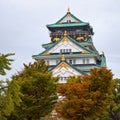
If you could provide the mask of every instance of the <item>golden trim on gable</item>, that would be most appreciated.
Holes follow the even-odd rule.
[[[83,50],[82,53],[84,54],[88,54],[89,52],[85,50]]]
[[[103,50],[102,52],[103,56],[105,54]]]
[[[67,64],[63,62],[64,63],[62,63],[56,67],[58,68],[56,69],[60,69],[59,70],[63,68],[69,69],[70,68]]]
[[[64,36],[67,36],[67,31],[65,30],[64,32]]]
[[[43,54],[44,55],[49,55],[50,53],[48,51]]]
[[[66,56],[62,55],[61,60],[64,61],[65,61],[65,57]]]
[[[70,18],[70,14],[66,14],[68,15],[65,17]]]
[[[70,14],[70,8],[68,6],[68,10],[67,13]]]
[[[70,40],[66,37],[64,37],[61,42],[70,42]]]

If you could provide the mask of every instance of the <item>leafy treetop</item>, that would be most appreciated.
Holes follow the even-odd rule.
[[[113,83],[112,76],[113,76],[111,71],[105,68],[101,68],[97,69],[93,69],[90,71],[90,75],[86,76],[73,77],[69,79],[68,78],[68,83],[60,86],[58,89],[58,93],[63,96],[65,96],[65,98],[64,100],[59,102],[56,107],[57,112],[61,114],[62,117],[72,120],[79,120],[77,119],[84,120],[89,120],[98,118],[106,109],[106,108],[110,101],[110,98],[111,92],[113,88]]]

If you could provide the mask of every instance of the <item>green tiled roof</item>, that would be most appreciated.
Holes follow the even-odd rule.
[[[57,42],[46,43],[48,44],[43,44],[42,47],[46,49],[46,50],[51,48],[55,46],[59,41],[55,41]]]
[[[77,45],[88,46],[89,45],[93,45],[92,42],[92,38],[88,38],[88,40],[83,42],[78,42],[75,40]],[[56,45],[58,41],[57,42],[53,42],[45,44],[42,44],[42,47],[46,49],[51,48],[55,45]],[[62,36],[61,40],[63,38]]]
[[[82,66],[84,65],[78,66],[74,66],[76,69],[84,71],[90,71],[90,69],[98,68],[102,67],[106,67],[106,60],[104,55],[100,55],[101,57],[101,63],[96,65],[90,65]]]
[[[43,48],[48,49],[48,48],[53,46],[55,43],[54,42],[50,42],[52,43],[44,44],[42,46]]]
[[[74,66],[76,69],[84,71],[90,71],[90,69],[99,68],[97,65],[88,65],[84,66]]]
[[[100,57],[96,54],[88,54],[90,53],[86,54],[81,54],[83,53],[79,54],[74,54],[70,53],[72,54],[64,54],[65,58],[69,58],[69,57],[73,58],[82,57],[97,57],[99,59],[98,57]],[[61,58],[61,54],[45,55],[39,55],[41,54],[37,55],[34,55],[33,58],[36,59],[48,59],[46,58],[51,59]]]
[[[78,42],[69,36],[66,37],[72,42],[78,46],[91,53],[96,53],[96,51],[90,50],[91,49],[84,47],[86,46],[79,43],[81,42]],[[45,45],[44,43],[44,47],[47,49],[38,55],[41,55],[48,51],[60,42],[63,38],[63,36],[60,40],[52,44],[50,43],[51,44],[47,44]]]
[[[53,24],[47,25],[48,29],[50,27],[54,28],[61,27],[71,27],[84,26],[89,25],[85,23],[70,23],[68,24]]]
[[[92,38],[89,38],[87,41],[83,42],[79,42],[75,40],[70,37],[69,37],[73,42],[79,46],[84,46],[85,49],[86,47],[89,51],[89,49],[93,51],[90,52],[94,51],[95,53],[99,53],[98,52],[95,48],[92,42]],[[57,42],[53,42],[41,45],[46,49],[46,50],[55,46],[58,42],[57,40]],[[91,47],[93,49],[88,48]],[[61,40],[63,38],[62,36]]]
[[[91,65],[87,64],[88,65],[70,65],[68,62],[67,65],[68,63],[71,67],[84,75],[86,75],[86,72],[88,72],[92,69],[96,68],[105,67],[107,65],[105,64],[103,65],[104,62],[105,56],[104,59],[101,60],[101,64],[99,65],[93,65],[95,64]],[[55,67],[50,67],[49,69],[50,71],[54,69],[56,67],[54,66]],[[57,65],[56,64],[56,66],[57,66]]]
[[[85,50],[89,51],[91,53],[95,53],[97,52],[85,47],[86,45],[87,47],[88,42],[83,42],[85,43],[79,42],[75,40],[69,36],[68,37],[69,39],[78,46],[84,49]]]
[[[83,70],[78,69],[70,64],[66,61],[64,62],[69,65],[69,66],[77,71],[83,75],[88,75],[84,72],[83,71]],[[55,66],[50,68],[49,71],[51,71],[56,68],[60,63],[61,65],[61,62]]]
[[[102,54],[100,55],[101,59],[101,67],[106,67],[106,59],[104,55],[105,54]]]
[[[47,27],[50,28],[63,27],[68,27],[81,26],[85,26],[90,24],[86,22],[84,22],[80,20],[72,14],[67,12],[62,18],[55,23],[53,24],[48,24]],[[63,23],[62,24],[62,20],[66,18],[67,18],[68,14],[70,19],[71,18],[77,22]]]
[[[91,65],[87,64],[81,65],[83,64],[79,65],[71,65],[68,63],[66,64],[68,64],[73,68],[80,72],[81,73],[85,75],[87,71],[88,73],[90,70],[95,68],[106,67],[106,63],[105,56],[103,54],[99,56],[101,56],[101,63],[99,64],[95,64],[92,65],[90,64]],[[50,71],[56,67],[54,66],[55,67],[50,67],[49,71],[50,69]],[[60,63],[59,62],[59,64],[60,64]],[[56,66],[57,66],[57,65],[56,64]]]
[[[56,22],[56,24],[59,24],[66,16],[67,18],[68,13],[69,14],[71,18],[72,18],[80,23],[87,23],[85,22],[84,22],[79,19],[70,12],[69,13],[67,12],[61,19]]]

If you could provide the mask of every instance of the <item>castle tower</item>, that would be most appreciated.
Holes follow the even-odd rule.
[[[92,38],[93,34],[94,36],[93,29],[89,23],[85,22],[82,21],[73,15],[70,11],[70,9],[68,9],[67,13],[59,20],[56,23],[52,24],[48,24],[47,27],[50,32],[50,42],[42,45],[45,49],[43,52],[37,55],[33,55],[33,58],[36,60],[44,59],[47,65],[48,63],[50,66],[49,70],[52,71],[54,77],[58,76],[60,77],[59,82],[60,83],[66,83],[66,79],[71,76],[74,76],[85,75],[89,74],[90,69],[104,67],[106,66],[106,60],[103,52],[101,55],[96,49],[93,44]]]

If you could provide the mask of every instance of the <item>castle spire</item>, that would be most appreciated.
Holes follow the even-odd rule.
[[[65,61],[65,58],[64,53],[61,57],[61,60],[64,61]]]
[[[103,56],[105,54],[103,50],[102,52]]]
[[[64,33],[64,37],[67,36],[67,31],[65,29]]]
[[[70,8],[68,6],[68,10],[67,13],[70,14]]]

